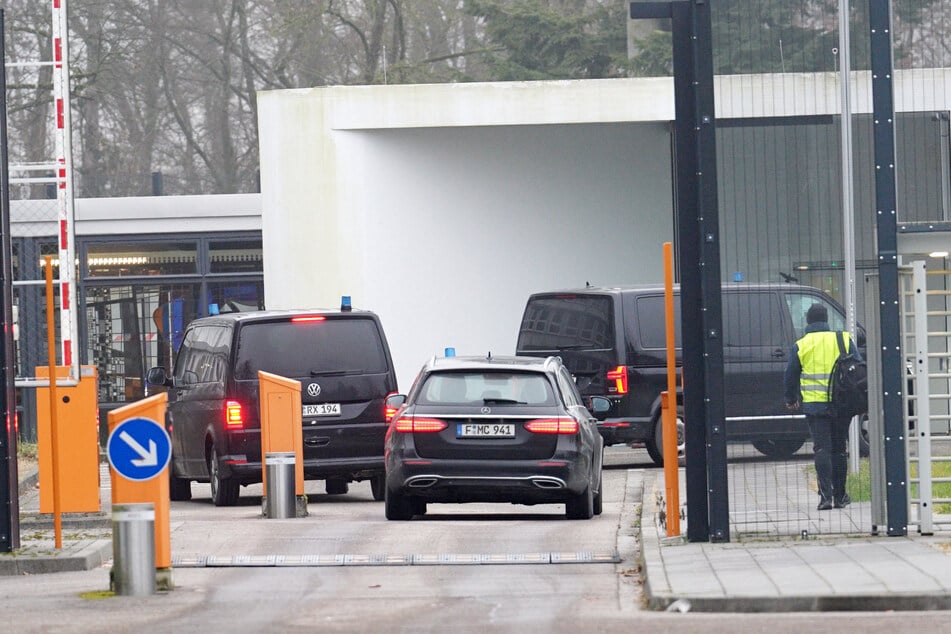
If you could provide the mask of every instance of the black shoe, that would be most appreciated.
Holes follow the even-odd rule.
[[[846,493],[840,497],[835,499],[834,504],[834,508],[838,509],[843,508],[847,506],[851,503],[851,497]]]
[[[829,510],[833,508],[833,504],[832,500],[826,499],[821,499],[816,509],[820,511],[825,510]]]

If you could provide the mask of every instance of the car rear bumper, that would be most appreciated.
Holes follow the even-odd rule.
[[[421,460],[417,458],[401,459],[391,455],[387,462],[387,487],[392,491],[436,502],[491,502],[552,503],[561,502],[582,492],[588,485],[590,466],[586,460],[510,461],[446,460]]]
[[[603,421],[598,421],[597,427],[599,432],[604,440],[605,445],[625,444],[633,442],[642,442],[651,438],[653,432],[651,421],[627,418],[610,418]]]
[[[726,421],[727,440],[737,442],[763,440],[798,439],[808,438],[810,433],[804,416],[790,416],[728,417]]]
[[[349,480],[364,480],[380,475],[384,472],[384,465],[383,456],[375,457],[336,459],[304,460],[304,478],[310,480],[315,480],[331,478],[345,478]],[[243,484],[257,483],[262,481],[262,464],[258,462],[247,462],[243,456],[227,456],[222,467],[222,475],[226,477],[234,477]]]

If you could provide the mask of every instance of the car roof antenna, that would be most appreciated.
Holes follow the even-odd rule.
[[[488,351],[487,358],[489,360],[493,359],[492,358],[491,351]]]

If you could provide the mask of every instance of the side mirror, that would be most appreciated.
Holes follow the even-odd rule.
[[[154,386],[170,386],[171,382],[164,367],[158,366],[149,369],[146,378],[147,383]]]
[[[602,415],[610,411],[612,404],[608,398],[601,396],[592,396],[589,401],[589,409],[595,414],[596,418],[603,418],[603,416],[598,416],[600,413]]]
[[[396,414],[406,401],[406,396],[401,394],[389,394],[385,401],[385,413],[386,421],[389,422]]]

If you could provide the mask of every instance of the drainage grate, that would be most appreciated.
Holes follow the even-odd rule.
[[[229,567],[330,567],[355,566],[485,565],[603,563],[620,563],[618,552],[600,553],[583,551],[579,552],[528,553],[516,554],[420,554],[408,555],[378,554],[367,555],[355,554],[321,555],[243,555],[221,556],[216,555],[174,556],[172,560],[172,568]]]

